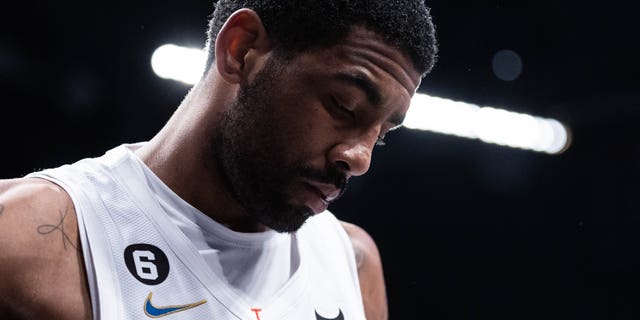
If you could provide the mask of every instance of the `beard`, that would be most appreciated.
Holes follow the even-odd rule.
[[[243,208],[250,218],[267,227],[278,232],[293,232],[299,229],[314,212],[306,206],[291,204],[291,198],[298,179],[305,178],[320,182],[334,184],[343,193],[346,188],[347,180],[345,175],[336,165],[328,163],[323,169],[313,168],[302,160],[306,155],[298,150],[292,150],[288,142],[293,138],[284,129],[287,120],[278,119],[274,99],[279,91],[274,87],[283,72],[272,56],[252,82],[240,88],[238,96],[232,106],[223,113],[215,133],[214,152],[225,189]]]

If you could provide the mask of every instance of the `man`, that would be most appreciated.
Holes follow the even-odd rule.
[[[367,172],[374,145],[381,144],[385,134],[400,125],[422,77],[432,68],[437,50],[430,16],[422,1],[319,1],[221,0],[217,5],[209,29],[209,62],[205,73],[161,131],[149,142],[121,145],[102,156],[0,183],[0,314],[2,318],[35,319],[140,319],[160,317],[189,319],[295,320],[308,319],[387,319],[387,306],[380,258],[375,243],[365,231],[355,225],[339,222],[326,208],[344,192],[348,179]]]

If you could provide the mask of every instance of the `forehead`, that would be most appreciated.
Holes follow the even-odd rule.
[[[313,73],[321,70],[320,73],[344,72],[368,78],[381,86],[389,86],[402,88],[403,95],[413,96],[420,83],[421,75],[415,68],[408,56],[399,49],[390,45],[385,41],[378,34],[363,27],[355,26],[343,40],[327,48],[312,49],[297,56],[298,64],[295,68],[302,72],[306,71]]]
[[[414,94],[420,83],[421,78],[421,74],[416,70],[408,56],[398,48],[390,45],[378,34],[363,27],[355,26],[344,40],[332,47],[333,51],[344,64],[351,65],[356,68],[360,68],[364,73],[371,73],[371,76],[380,76],[384,74],[402,86],[411,97]]]

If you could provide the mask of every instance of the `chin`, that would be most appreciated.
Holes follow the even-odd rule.
[[[314,212],[310,208],[304,207],[290,207],[286,210],[272,211],[271,214],[266,214],[263,213],[259,219],[262,224],[277,232],[284,233],[292,233],[300,229],[309,217],[313,216]]]

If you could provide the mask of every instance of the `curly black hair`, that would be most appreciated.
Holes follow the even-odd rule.
[[[411,59],[415,68],[424,75],[433,68],[437,55],[437,44],[434,25],[430,13],[423,0],[219,0],[212,15],[207,33],[209,57],[206,65],[208,70],[214,59],[214,48],[217,35],[223,25],[232,13],[242,8],[250,8],[259,15],[276,48],[282,52],[293,54],[314,48],[328,47],[337,43],[345,38],[353,26],[363,26],[381,36],[390,44],[404,51]]]

